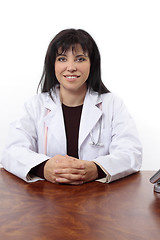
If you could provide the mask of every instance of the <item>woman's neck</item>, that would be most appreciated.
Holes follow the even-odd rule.
[[[87,88],[85,88],[82,90],[76,91],[65,89],[60,86],[60,98],[62,103],[67,106],[73,107],[78,106],[83,104],[84,100],[87,90]]]

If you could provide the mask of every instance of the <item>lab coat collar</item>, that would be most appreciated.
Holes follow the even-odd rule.
[[[63,114],[62,110],[61,105],[59,94],[59,89],[57,88],[56,87],[55,92],[52,92],[53,101],[51,98],[48,94],[46,99],[44,103],[44,105],[47,111],[46,110],[46,115],[44,119],[44,123],[46,127],[47,125],[48,130],[48,134],[46,135],[49,135],[49,133],[55,137],[51,138],[52,139],[56,139],[56,142],[53,142],[53,148],[58,144],[60,150],[61,148],[61,153],[62,155],[66,155],[66,138],[64,122],[63,118]],[[50,144],[52,143],[47,143]]]
[[[79,135],[79,147],[80,149],[81,145],[91,131],[98,121],[102,115],[101,105],[102,101],[101,95],[98,95],[98,93],[88,89],[85,97],[83,106],[82,111],[80,124]],[[48,93],[46,100],[44,104],[45,106],[49,111],[45,118],[45,123],[48,127],[48,131],[51,130],[56,137],[59,144],[61,144],[62,148],[66,151],[66,141],[65,128],[64,124],[63,115],[59,93],[59,88],[58,85],[55,89],[55,92],[52,92],[53,101],[51,98]]]
[[[58,104],[59,107],[61,104],[60,98],[59,95],[59,89],[58,84],[55,88],[55,90],[52,90],[51,94],[52,98],[50,97],[49,93],[48,93],[46,98],[44,102],[44,107],[50,111],[55,110],[55,108]]]
[[[45,108],[51,111],[54,110],[56,105],[60,106],[61,104],[59,90],[59,85],[56,86],[54,92],[53,89],[51,94],[53,99],[52,101],[51,96],[50,98],[49,94],[47,94],[47,98],[45,100],[44,104]],[[89,105],[87,104],[98,107],[99,109],[99,105],[102,103],[102,99],[101,95],[98,95],[98,93],[94,91],[88,89],[84,100],[84,105]]]
[[[79,134],[79,149],[83,142],[89,134],[96,124],[102,115],[101,104],[102,104],[102,100],[101,95],[99,97],[98,93],[90,90],[88,90],[84,101],[81,118]]]

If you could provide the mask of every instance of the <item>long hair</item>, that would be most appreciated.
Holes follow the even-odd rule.
[[[52,91],[58,83],[58,81],[55,75],[55,62],[58,52],[59,48],[60,48],[62,52],[66,52],[71,46],[73,50],[74,49],[76,44],[80,44],[84,52],[87,52],[91,63],[90,72],[88,79],[86,81],[88,89],[93,90],[99,93],[99,94],[104,93],[108,93],[109,91],[103,83],[101,79],[101,63],[100,54],[97,46],[94,40],[86,31],[79,29],[78,30],[74,29],[65,29],[67,30],[63,30],[56,35],[50,43],[48,47],[45,59],[43,72],[38,86],[38,90],[40,86],[41,88],[41,92],[49,92],[51,98],[51,93]]]

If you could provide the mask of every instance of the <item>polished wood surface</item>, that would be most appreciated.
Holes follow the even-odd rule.
[[[112,183],[106,184],[95,182],[84,184],[80,186],[60,185],[50,183],[46,181],[39,181],[35,183],[27,183],[7,172],[3,169],[0,169],[0,239],[6,240],[10,239],[35,240],[48,240],[52,239],[67,240],[125,240],[145,240],[160,239],[160,194],[153,192],[153,185],[149,182],[149,178],[153,175],[154,171],[143,171]]]

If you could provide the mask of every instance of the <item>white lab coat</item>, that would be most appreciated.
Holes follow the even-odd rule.
[[[91,91],[87,91],[84,102],[82,112],[79,133],[79,144],[78,142],[79,159],[86,160],[91,160],[97,163],[110,177],[104,181],[110,182],[118,179],[138,171],[141,167],[142,155],[142,149],[141,144],[138,138],[137,132],[134,121],[126,109],[126,108],[121,99],[111,93],[103,94],[99,96],[96,92]],[[2,166],[8,171],[28,182],[35,181],[39,179],[38,177],[30,178],[28,174],[31,168],[56,155],[57,154],[66,155],[66,140],[63,116],[59,94],[59,89],[58,86],[53,94],[54,102],[50,97],[48,93],[42,93],[35,96],[25,104],[25,113],[23,117],[17,121],[11,124],[8,141],[2,158]],[[47,153],[45,153],[44,134],[46,125],[48,127],[47,142]],[[51,111],[47,115],[47,109]],[[99,144],[93,144],[92,139],[95,143]]]

